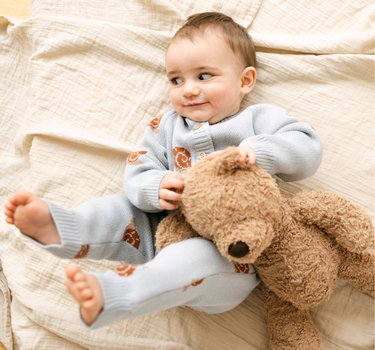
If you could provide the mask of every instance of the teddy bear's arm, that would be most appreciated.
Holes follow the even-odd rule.
[[[322,346],[318,331],[312,322],[308,309],[298,309],[288,302],[280,298],[274,293],[264,284],[263,286],[264,298],[264,304],[267,315],[267,322],[270,335],[270,344],[269,349],[272,350],[287,349],[292,350],[296,349],[313,350],[321,350]]]
[[[191,238],[200,236],[198,234],[191,226],[186,220],[184,216],[180,210],[169,215],[161,221],[157,228],[156,235],[156,247],[160,250],[171,244],[175,243]]]
[[[296,195],[291,202],[291,207],[293,208],[295,218],[300,221],[309,224],[313,224],[324,230],[328,234],[334,237],[340,245],[353,252],[360,253],[366,250],[374,247],[374,226],[371,217],[359,206],[352,203],[346,198],[330,192],[320,191],[312,191],[310,192],[302,192]]]

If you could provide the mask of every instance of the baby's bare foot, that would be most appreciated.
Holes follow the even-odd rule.
[[[47,204],[35,195],[23,189],[18,189],[15,194],[11,195],[5,205],[6,222],[15,225],[19,230],[43,244],[61,244],[61,240],[51,215]]]
[[[84,321],[90,326],[97,318],[103,307],[103,298],[101,288],[99,282],[96,277],[90,274],[83,273],[81,269],[75,263],[69,263],[66,268],[66,285],[70,293],[77,301],[81,307],[81,314]]]

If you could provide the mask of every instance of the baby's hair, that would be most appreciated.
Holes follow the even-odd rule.
[[[195,35],[198,34],[202,35],[207,28],[212,28],[220,30],[223,38],[229,45],[233,51],[241,60],[245,67],[256,67],[256,59],[255,46],[251,37],[243,26],[236,23],[231,17],[219,12],[205,12],[203,13],[195,14],[188,17],[184,24],[175,34],[171,42],[175,39],[185,37],[192,41],[193,41]]]

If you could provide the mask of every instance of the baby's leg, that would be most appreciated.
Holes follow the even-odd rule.
[[[153,233],[163,214],[146,214],[133,206],[125,196],[117,195],[109,196],[85,202],[73,210],[63,208],[54,203],[41,199],[27,191],[21,190],[11,197],[6,205],[6,221],[11,224],[15,224],[27,237],[31,237],[35,244],[62,258],[85,258],[96,259],[125,260],[135,263],[145,263],[154,257],[155,253]]]
[[[108,271],[102,274],[92,273],[98,280],[100,284],[104,302],[103,309],[90,328],[97,328],[118,320],[136,317],[178,306],[183,306],[207,313],[218,313],[228,311],[242,302],[260,281],[252,265],[233,264],[222,257],[216,247],[212,242],[199,237],[173,244],[160,251],[154,259],[143,265],[131,264],[122,266],[112,271]]]

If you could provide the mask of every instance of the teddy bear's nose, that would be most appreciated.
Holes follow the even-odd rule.
[[[236,242],[238,243],[231,244],[228,250],[228,253],[232,256],[238,258],[244,257],[249,252],[249,248],[248,245],[243,242]]]

